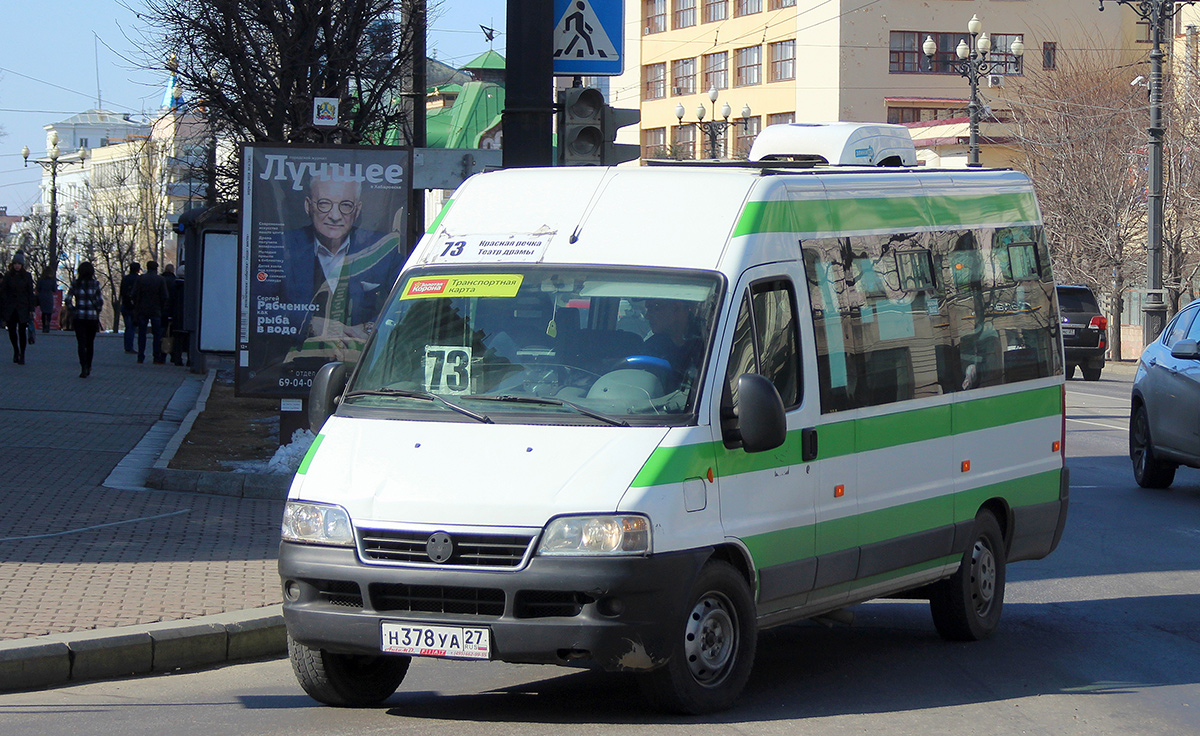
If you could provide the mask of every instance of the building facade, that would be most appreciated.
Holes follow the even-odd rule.
[[[1133,60],[1148,53],[1146,28],[1126,9],[1115,6],[1101,14],[1095,5],[1052,0],[886,0],[865,4],[858,0],[642,0],[626,3],[626,72],[612,82],[612,104],[629,107],[635,98],[642,118],[638,133],[645,157],[707,157],[710,147],[696,124],[700,105],[709,121],[728,103],[733,123],[717,141],[722,157],[744,157],[757,133],[766,125],[789,122],[855,121],[904,123],[914,127],[914,138],[930,144],[923,157],[933,165],[964,165],[969,83],[955,71],[955,46],[966,37],[968,21],[977,14],[992,42],[998,69],[980,88],[982,102],[993,112],[1001,110],[1031,63],[1052,70],[1061,54],[1102,44]],[[1020,61],[1007,50],[1020,37],[1027,50]],[[1004,151],[987,151],[983,163],[1004,163]],[[935,40],[937,52],[931,60],[921,48],[928,37]],[[718,96],[714,106],[709,95],[714,88]],[[750,116],[740,113],[748,105]]]

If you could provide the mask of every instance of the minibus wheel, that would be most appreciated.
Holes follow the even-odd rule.
[[[712,559],[701,569],[678,620],[668,625],[671,648],[666,665],[640,677],[643,692],[654,705],[666,711],[688,714],[708,713],[726,709],[731,706],[743,689],[751,671],[756,649],[757,629],[753,599],[746,579],[729,563]]]
[[[943,638],[954,641],[970,641],[984,639],[993,632],[999,623],[1003,601],[1005,581],[1005,549],[1003,536],[996,519],[990,511],[982,510],[976,515],[972,543],[964,553],[959,569],[949,578],[936,583],[931,590],[930,605],[936,629]]]
[[[287,640],[290,660],[297,679],[306,693],[316,700],[327,705],[342,707],[363,707],[377,705],[392,695],[404,679],[411,661],[411,657],[392,655],[363,655],[341,654],[310,648],[293,640],[289,635]]]

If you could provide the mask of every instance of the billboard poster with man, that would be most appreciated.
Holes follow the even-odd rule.
[[[306,397],[315,372],[328,361],[356,362],[404,262],[411,150],[354,146],[302,147],[253,143],[243,148],[242,206],[238,352],[236,385],[239,396]]]

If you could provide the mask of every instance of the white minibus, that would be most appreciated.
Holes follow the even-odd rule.
[[[748,681],[760,629],[829,615],[872,597],[928,598],[936,631],[949,640],[983,639],[1000,624],[1007,562],[1043,558],[1058,545],[1067,514],[1063,360],[1050,263],[1031,182],[1015,171],[827,166],[761,162],[732,166],[573,167],[500,171],[473,176],[454,194],[407,262],[358,364],[326,364],[314,382],[310,406],[318,434],[289,491],[279,561],[292,663],[303,689],[322,703],[344,706],[379,704],[397,690],[414,658],[433,657],[594,667],[637,675],[652,703],[674,712],[701,713],[730,707]]]

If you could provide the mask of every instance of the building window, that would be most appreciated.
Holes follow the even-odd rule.
[[[667,0],[644,0],[644,14],[645,18],[644,29],[645,35],[660,33],[667,30]]]
[[[676,60],[672,61],[672,94],[676,96],[694,94],[696,90],[696,66],[694,58]]]
[[[1057,46],[1056,42],[1044,42],[1042,49],[1042,68],[1045,70],[1053,70],[1057,69]]]
[[[761,84],[761,46],[754,46],[735,50],[736,70],[735,86],[748,86]]]
[[[735,17],[739,17],[751,14],[762,12],[762,0],[734,0],[735,8]]]
[[[889,73],[914,73],[959,74],[958,66],[960,62],[956,50],[959,42],[966,39],[962,33],[890,31]],[[1019,34],[996,34],[990,35],[993,50],[989,57],[995,64],[994,73],[1016,75],[1021,74],[1020,60],[1008,50]],[[933,58],[925,57],[923,45],[926,38],[932,38],[938,47]]]
[[[788,7],[795,7],[796,3],[796,0],[770,0],[769,7],[770,10],[775,10]]]
[[[904,106],[898,107],[888,106],[887,111],[887,122],[893,124],[904,124],[946,119],[965,115],[965,111],[961,109],[910,107]]]
[[[728,89],[727,63],[728,51],[703,55],[702,60],[703,88],[707,90],[714,89]]]
[[[658,63],[643,66],[643,99],[648,100],[663,99],[666,95],[666,63]]]
[[[696,6],[697,0],[673,0],[673,24],[674,29],[680,29],[695,26],[697,22],[696,11]]]
[[[770,76],[768,81],[774,82],[795,79],[795,40],[788,40],[769,44]]]
[[[696,158],[696,126],[692,124],[672,126],[672,146],[670,152],[670,158],[678,160],[690,160]]]
[[[736,136],[734,157],[743,159],[748,158],[750,150],[754,140],[761,130],[761,117],[757,116],[753,116],[748,118],[739,119],[739,124],[744,119],[745,125],[740,124],[736,126],[737,133]]]
[[[655,128],[642,130],[642,159],[660,159],[666,157],[666,145],[665,128]]]
[[[795,122],[795,112],[785,112],[783,113],[768,114],[767,119],[767,125],[791,124]]]
[[[80,138],[79,141],[79,147],[82,148],[86,148],[88,145],[88,139],[86,138]]]
[[[1152,43],[1152,28],[1149,22],[1143,20],[1136,23],[1138,28],[1136,41],[1140,43]]]
[[[727,19],[728,15],[728,0],[703,0],[702,13],[702,22],[707,23],[721,21]]]

